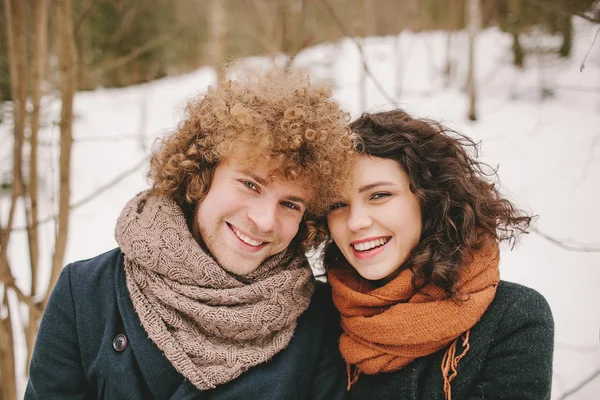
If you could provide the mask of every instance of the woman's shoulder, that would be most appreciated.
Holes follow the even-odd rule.
[[[510,309],[514,313],[524,316],[529,316],[533,317],[538,316],[547,319],[552,320],[552,315],[550,307],[544,296],[534,289],[528,287],[517,283],[506,281],[500,281],[495,297],[490,308],[494,307],[500,310]]]
[[[554,323],[550,306],[542,294],[531,288],[513,282],[501,281],[498,286],[496,294],[494,299],[480,321],[473,327],[472,332],[476,333],[478,337],[485,337],[496,342],[504,337],[509,337],[519,331],[542,331],[548,333],[548,338],[553,337]]]

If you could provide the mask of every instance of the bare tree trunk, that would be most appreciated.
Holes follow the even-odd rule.
[[[264,32],[262,32],[257,39],[261,42],[262,46],[269,55],[274,58],[280,49],[281,39],[280,24],[276,23],[279,16],[277,12],[267,0],[253,0],[253,4],[256,9],[260,19],[260,26],[264,28]]]
[[[513,38],[512,50],[513,52],[513,61],[514,65],[521,69],[524,65],[524,59],[525,55],[522,47],[520,41],[520,34],[522,7],[522,0],[509,0],[508,4],[508,8],[509,16],[512,16],[512,19],[508,21],[508,30]]]
[[[452,69],[452,53],[451,49],[452,45],[452,37],[453,31],[449,30],[447,33],[446,42],[446,60],[443,73],[444,73],[444,87],[447,88],[450,86],[453,67]]]
[[[225,55],[227,28],[226,14],[224,8],[223,0],[210,0],[210,10],[211,16],[209,19],[209,45],[210,53],[208,57],[213,67],[217,72],[218,79],[217,82],[219,82],[224,78],[225,64]]]
[[[363,50],[365,47],[366,41],[363,39],[368,35],[367,20],[367,6],[368,8],[367,0],[358,0],[357,11],[358,9],[359,14],[356,18],[357,26],[356,32],[357,36],[357,40],[362,42]],[[360,111],[363,112],[367,109],[367,71],[366,73],[363,63],[367,60],[359,60],[360,67],[359,78],[359,103]]]
[[[11,79],[11,96],[13,100],[14,139],[13,162],[13,176],[11,202],[7,226],[2,228],[0,235],[0,276],[2,285],[3,299],[0,309],[0,315],[7,315],[0,319],[0,346],[1,356],[0,369],[1,394],[3,400],[16,400],[16,394],[14,346],[12,323],[8,301],[8,288],[14,286],[14,280],[8,262],[8,246],[17,202],[23,191],[23,182],[21,173],[23,146],[25,134],[25,107],[27,91],[27,74],[25,13],[22,0],[4,0],[4,5],[9,55],[9,67]]]
[[[572,16],[568,13],[566,14],[560,14],[557,16],[558,20],[558,25],[563,37],[562,43],[559,52],[560,56],[565,58],[570,56],[572,48],[573,36],[573,31]],[[565,4],[565,0],[562,0],[560,4],[564,10],[568,6]]]
[[[56,48],[58,54],[59,76],[62,102],[60,128],[61,132],[60,157],[60,176],[58,221],[56,235],[55,247],[52,260],[52,267],[49,287],[44,300],[45,305],[55,284],[62,267],[67,240],[69,221],[70,177],[71,150],[72,146],[73,101],[76,87],[77,74],[76,70],[77,62],[76,47],[73,33],[72,0],[54,0],[54,21]]]
[[[13,166],[14,170],[13,193],[16,193],[16,198],[22,194],[22,188],[23,184],[21,172],[22,164],[22,150],[25,134],[26,110],[27,84],[27,51],[25,15],[24,6],[22,0],[5,0],[4,4],[6,16],[6,22],[9,53],[9,59],[11,82],[11,96],[13,100],[14,130],[14,151]]]
[[[31,93],[33,108],[30,125],[31,130],[30,137],[30,157],[29,180],[27,196],[28,200],[27,213],[31,276],[30,297],[35,298],[37,291],[37,282],[39,263],[39,236],[37,223],[38,219],[38,165],[37,161],[38,147],[38,134],[40,122],[42,87],[45,75],[45,69],[47,42],[48,16],[49,0],[34,0],[34,12],[32,46],[32,52],[31,56],[32,64]],[[38,318],[35,312],[30,312],[26,333],[27,354],[26,371],[27,375],[36,335]]]
[[[469,109],[468,116],[469,120],[473,121],[477,120],[476,104],[477,98],[477,91],[475,79],[475,43],[477,34],[480,28],[481,22],[480,0],[468,0],[466,4],[467,12],[468,29],[469,37],[468,60],[467,91],[469,98]]]
[[[7,294],[5,289],[3,296],[3,300],[0,306],[1,309],[6,310],[6,317],[0,317],[0,370],[2,386],[0,394],[2,400],[16,400],[16,378],[14,362],[14,344],[12,332],[12,323],[10,307],[9,307]]]
[[[523,68],[524,64],[524,52],[520,42],[520,35],[519,31],[515,29],[515,30],[510,32],[513,38],[512,51],[513,49],[513,64],[519,68]]]
[[[93,82],[91,71],[92,49],[92,43],[91,14],[88,14],[88,10],[92,9],[100,1],[90,0],[79,1],[79,4],[81,11],[77,26],[75,27],[78,46],[79,61],[78,70],[78,87],[82,90],[92,90],[97,82]]]

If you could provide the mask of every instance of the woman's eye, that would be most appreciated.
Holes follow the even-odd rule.
[[[243,184],[250,189],[256,191],[258,191],[258,187],[253,183],[249,181],[242,181]]]
[[[376,193],[371,196],[371,199],[375,199],[374,200],[383,198],[391,196],[390,195],[390,193]]]
[[[346,204],[342,202],[336,202],[331,205],[329,209],[330,212],[343,207],[347,205]]]

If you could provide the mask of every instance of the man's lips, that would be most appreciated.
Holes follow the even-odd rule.
[[[260,238],[253,237],[243,232],[236,227],[229,223],[226,224],[230,229],[233,234],[240,242],[249,247],[253,249],[260,249],[270,242],[265,241],[258,239]]]

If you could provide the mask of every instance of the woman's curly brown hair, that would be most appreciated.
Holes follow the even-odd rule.
[[[478,250],[488,240],[507,241],[513,246],[520,233],[526,232],[531,220],[500,194],[496,185],[490,181],[498,172],[486,164],[476,160],[478,153],[477,145],[469,138],[434,121],[415,118],[400,109],[386,112],[364,114],[350,125],[351,130],[359,136],[358,152],[366,155],[395,160],[403,167],[410,179],[410,189],[417,196],[420,205],[423,225],[420,242],[411,253],[405,267],[411,268],[414,273],[413,285],[417,288],[432,283],[444,289],[450,296],[454,296],[453,287],[458,269],[472,258],[472,250]],[[327,247],[325,254],[325,265],[334,265],[339,251],[332,241]],[[469,150],[473,151],[473,156],[469,156]]]
[[[149,176],[153,183],[152,192],[173,199],[189,218],[196,204],[208,193],[215,168],[222,159],[235,153],[236,161],[250,165],[258,161],[274,160],[281,174],[290,180],[300,179],[303,184],[309,184],[312,195],[297,238],[305,251],[313,248],[325,239],[326,230],[315,216],[323,213],[329,198],[344,182],[350,169],[354,146],[353,135],[348,128],[348,116],[332,98],[330,89],[326,85],[312,83],[306,73],[273,68],[267,71],[249,70],[236,71],[237,79],[220,81],[216,88],[210,86],[205,94],[190,101],[186,108],[186,114],[176,131],[162,140],[161,145],[152,155]]]

